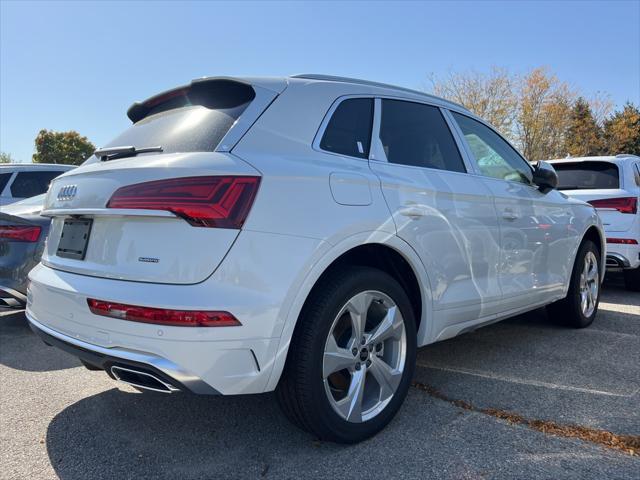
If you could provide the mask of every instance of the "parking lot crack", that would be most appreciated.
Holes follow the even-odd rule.
[[[640,435],[619,435],[608,431],[577,425],[564,425],[552,421],[527,418],[516,413],[494,408],[480,408],[465,400],[451,398],[430,385],[414,381],[412,386],[436,399],[444,401],[462,409],[487,415],[507,422],[511,424],[524,426],[547,435],[566,438],[574,438],[609,448],[621,451],[631,456],[640,455]]]

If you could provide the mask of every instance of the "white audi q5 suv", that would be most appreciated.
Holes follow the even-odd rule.
[[[230,395],[276,391],[284,411],[293,422],[323,439],[353,443],[375,434],[391,420],[404,400],[412,378],[417,348],[552,303],[555,317],[573,327],[587,327],[596,316],[606,248],[601,223],[593,207],[554,190],[557,178],[553,168],[542,161],[534,168],[490,126],[460,106],[422,93],[372,82],[319,75],[300,75],[281,79],[213,77],[200,79],[134,104],[127,112],[132,125],[78,168],[53,181],[42,213],[53,220],[42,262],[30,272],[27,315],[33,330],[48,343],[73,353],[89,368],[104,370],[112,377],[142,389]]]

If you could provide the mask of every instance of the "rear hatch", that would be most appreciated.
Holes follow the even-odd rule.
[[[209,91],[200,81],[195,93],[187,86],[162,94],[131,108],[128,113],[135,123],[102,150],[109,153],[102,155],[100,150],[81,167],[58,178],[51,185],[42,214],[52,217],[51,229],[42,262],[52,268],[92,276],[134,281],[174,284],[200,283],[214,271],[233,244],[248,213],[259,185],[259,172],[231,153],[216,151],[239,123],[252,124],[263,109],[250,108],[256,96],[252,88],[225,80],[226,84],[209,84]],[[267,105],[276,95],[269,93],[270,99],[260,98],[259,105]],[[254,119],[241,118],[249,112]]]
[[[559,183],[557,188],[573,198],[588,202],[594,202],[600,217],[607,232],[625,232],[631,228],[635,219],[635,214],[623,213],[624,207],[629,201],[632,195],[620,187],[620,172],[618,167],[615,163],[604,161],[582,161],[580,162],[565,162],[553,164],[559,178]],[[610,202],[603,202],[603,200],[621,199],[620,201]]]

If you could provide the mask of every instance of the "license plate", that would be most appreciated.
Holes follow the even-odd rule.
[[[57,256],[62,257],[80,260],[84,260],[92,224],[92,219],[66,219],[64,223],[57,251]]]

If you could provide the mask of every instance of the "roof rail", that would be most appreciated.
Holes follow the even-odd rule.
[[[385,83],[377,82],[354,78],[320,74],[297,74],[295,75],[291,75],[291,78],[295,78],[317,80],[351,83],[396,90],[401,91],[434,99],[459,107],[468,112],[468,109],[458,103],[420,91]]]

